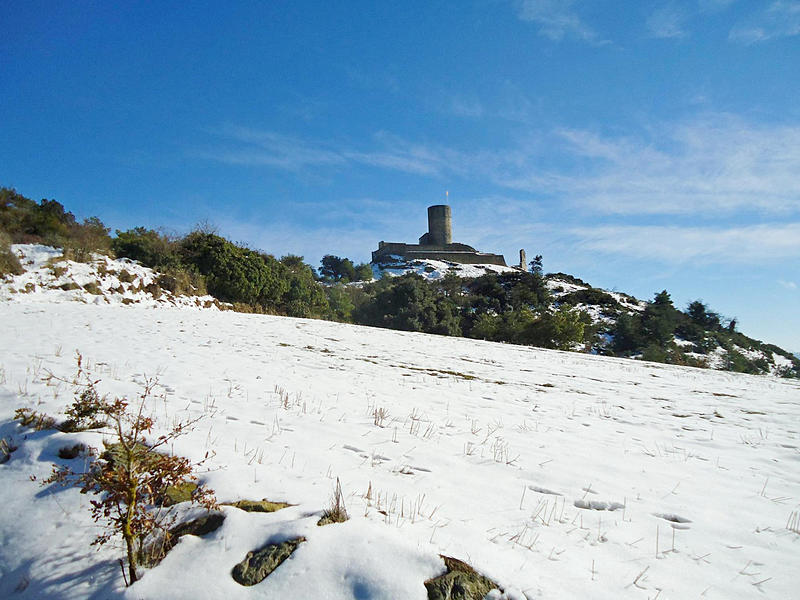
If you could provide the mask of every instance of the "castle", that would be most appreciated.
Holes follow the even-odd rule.
[[[380,241],[377,250],[372,252],[372,263],[390,263],[394,257],[400,257],[407,260],[420,259],[440,260],[464,264],[490,264],[506,266],[505,260],[502,255],[478,252],[475,248],[465,244],[452,242],[452,224],[451,207],[447,205],[436,205],[428,207],[428,232],[419,238],[419,244],[410,244]]]

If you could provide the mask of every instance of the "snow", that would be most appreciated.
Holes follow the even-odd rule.
[[[157,298],[145,288],[156,282],[159,273],[128,259],[113,259],[99,254],[93,255],[92,262],[84,263],[64,259],[60,249],[34,244],[21,244],[10,247],[18,257],[26,273],[0,280],[0,301],[47,302],[75,301],[93,304],[137,304],[155,307],[168,305],[194,309],[201,308],[216,308],[222,305],[212,296],[192,296],[174,295],[165,289]],[[119,278],[123,271],[127,271],[132,281],[123,281]],[[91,283],[97,286],[93,294],[85,287]],[[71,285],[76,289],[61,289],[66,285]]]
[[[787,521],[800,507],[798,431],[800,389],[798,382],[307,320],[179,308],[50,302],[23,294],[1,304],[0,434],[20,447],[0,469],[3,508],[0,519],[0,597],[39,598],[288,598],[320,596],[328,598],[425,598],[424,580],[444,571],[438,553],[463,559],[507,589],[507,598],[748,598],[787,598],[795,596],[800,535],[787,529]],[[14,409],[23,405],[58,416],[72,399],[68,385],[49,385],[42,378],[49,372],[68,379],[75,372],[74,350],[80,350],[106,393],[134,396],[145,376],[158,375],[160,386],[150,408],[162,428],[176,420],[205,415],[199,427],[175,443],[175,451],[196,460],[213,452],[201,475],[223,501],[266,498],[296,505],[272,514],[245,513],[226,506],[223,528],[202,538],[185,537],[159,566],[128,590],[122,587],[117,548],[89,548],[97,529],[88,516],[88,497],[73,489],[40,488],[29,476],[46,477],[59,448],[80,439],[99,446],[103,434],[32,433],[11,422]],[[308,539],[272,576],[249,589],[230,579],[231,568],[251,549],[301,535]],[[320,528],[315,525],[339,477],[351,520]],[[373,414],[380,408],[389,414],[380,427]]]
[[[416,259],[406,262],[401,256],[391,256],[398,263],[386,264],[373,264],[373,278],[378,279],[385,276],[393,277],[404,275],[408,273],[415,273],[428,280],[436,280],[444,278],[448,272],[463,278],[476,278],[491,273],[497,273],[518,272],[519,268],[492,264],[464,264],[428,259]]]
[[[547,279],[545,283],[547,287],[556,298],[562,295],[565,295],[576,291],[588,289],[587,287],[558,279]]]
[[[491,598],[795,598],[800,536],[791,518],[800,514],[799,383],[793,381],[317,321],[219,311],[204,299],[166,295],[156,298],[141,289],[158,275],[132,262],[96,257],[92,263],[54,262],[61,252],[41,246],[14,246],[28,272],[0,284],[0,437],[18,447],[0,470],[0,598],[330,598],[353,599],[426,598],[424,581],[445,571],[439,553],[464,560],[505,588]],[[222,502],[265,498],[294,505],[271,514],[248,513],[226,506],[223,527],[203,537],[185,536],[160,564],[129,589],[122,582],[119,547],[90,547],[99,527],[89,519],[89,497],[74,489],[41,487],[30,478],[46,479],[61,447],[82,443],[99,447],[107,434],[101,431],[71,434],[23,429],[12,419],[15,408],[26,407],[62,418],[74,395],[66,381],[75,374],[75,352],[80,350],[102,393],[135,398],[147,376],[160,381],[148,407],[161,433],[177,421],[203,416],[197,428],[174,443],[174,451],[197,461],[210,454],[199,475]],[[251,550],[301,535],[307,540],[264,582],[246,589],[230,578],[231,569]],[[339,478],[351,520],[323,527],[316,526]],[[102,294],[57,289],[68,280],[82,285],[96,280]],[[136,277],[137,292],[116,277],[123,268]],[[188,518],[200,509],[178,506],[178,515]]]

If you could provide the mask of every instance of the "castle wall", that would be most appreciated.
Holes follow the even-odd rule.
[[[437,246],[379,242],[379,249],[372,253],[372,262],[377,263],[387,259],[393,255],[402,257],[407,260],[422,259],[440,260],[463,264],[493,264],[507,266],[503,256],[495,254],[478,252],[472,247],[465,244],[455,243]]]
[[[440,260],[464,264],[492,264],[506,266],[504,256],[490,253],[481,253],[471,246],[452,242],[452,227],[451,208],[447,205],[433,205],[428,208],[428,232],[419,238],[419,244],[389,243],[381,241],[377,250],[372,253],[372,262],[376,263],[388,260],[393,254],[409,260],[418,259]]]

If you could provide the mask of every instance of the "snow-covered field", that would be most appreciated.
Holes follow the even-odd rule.
[[[426,598],[423,580],[445,571],[438,553],[463,559],[504,587],[508,598],[797,598],[800,569],[800,534],[795,530],[800,501],[800,387],[797,382],[324,322],[172,307],[95,305],[18,295],[0,305],[0,435],[19,447],[0,469],[0,598]],[[100,446],[102,433],[30,432],[11,421],[15,407],[29,407],[59,416],[72,399],[72,389],[42,380],[50,372],[67,379],[75,373],[75,350],[81,351],[107,394],[135,396],[146,376],[158,376],[160,386],[150,408],[162,428],[182,419],[206,415],[195,430],[175,443],[174,452],[196,459],[213,452],[200,474],[222,501],[265,498],[296,505],[271,514],[246,513],[226,506],[224,526],[203,538],[185,536],[163,561],[131,588],[123,588],[117,548],[88,546],[98,531],[88,514],[89,497],[74,489],[42,488],[29,477],[46,478],[60,448],[80,440]],[[229,572],[250,550],[300,535],[307,539],[282,566],[260,584],[245,588],[233,581]],[[345,523],[316,527],[339,477],[351,519]]]

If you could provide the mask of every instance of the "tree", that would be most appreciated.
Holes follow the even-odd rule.
[[[625,313],[620,314],[612,331],[613,337],[612,347],[615,352],[625,354],[635,352],[643,346],[644,341],[641,324],[641,316]]]
[[[361,263],[355,266],[355,277],[354,281],[371,281],[373,278],[373,272],[371,264],[367,263]]]
[[[321,260],[320,274],[322,278],[328,281],[337,281],[350,282],[356,280],[356,270],[351,260],[347,258],[343,258],[332,255],[325,255]]]
[[[678,324],[679,313],[675,308],[668,292],[664,290],[655,295],[654,300],[646,307],[642,317],[642,332],[644,336],[649,342],[654,343],[662,347],[672,340],[676,328]]]
[[[530,272],[537,275],[542,275],[543,271],[542,255],[536,255],[533,260],[529,261]]]
[[[708,306],[700,300],[696,300],[689,303],[686,313],[693,323],[707,330],[719,330],[721,327],[721,318],[719,314],[710,310]]]

